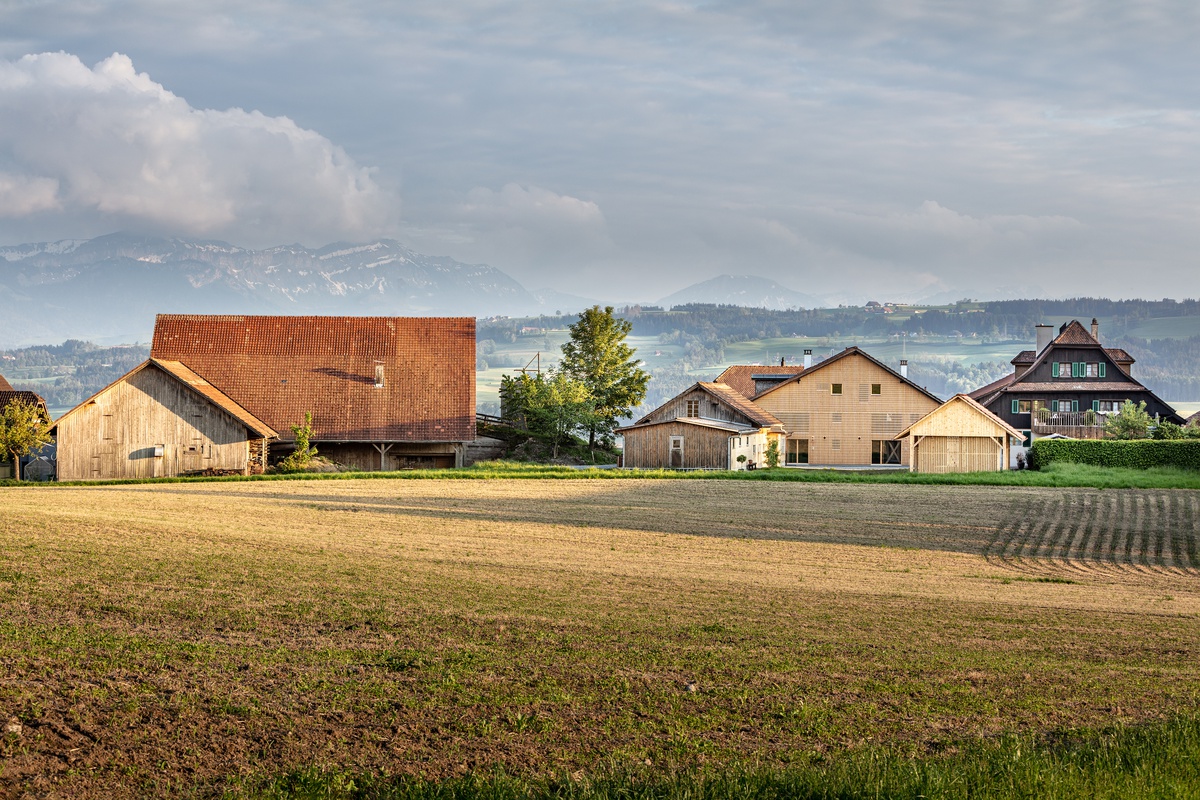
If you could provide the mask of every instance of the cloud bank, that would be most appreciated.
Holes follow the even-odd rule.
[[[385,233],[396,220],[396,199],[378,185],[370,172],[328,139],[281,116],[271,117],[256,111],[198,109],[135,69],[130,57],[117,53],[88,68],[76,55],[43,52],[0,64],[0,219],[23,221],[35,227],[42,217],[53,215],[60,230],[72,224],[76,229],[61,233],[75,235],[130,229],[229,239],[239,244],[258,245],[292,241],[300,230],[313,243]]]

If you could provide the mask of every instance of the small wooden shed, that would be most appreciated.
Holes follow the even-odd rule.
[[[151,358],[61,417],[56,423],[59,481],[162,477],[204,473],[260,474],[266,466],[267,442],[278,434],[182,363]]]
[[[1014,441],[1019,442],[1023,440],[1021,432],[1004,422],[966,394],[958,394],[898,434],[895,439],[908,441],[911,456],[910,471],[928,473],[999,471],[1008,469],[1010,449]]]

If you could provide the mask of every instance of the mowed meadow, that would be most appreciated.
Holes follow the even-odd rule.
[[[449,779],[469,773],[574,776],[719,768],[786,769],[872,748],[934,759],[1013,734],[1051,742],[1084,730],[1200,714],[1200,491],[1169,490],[783,483],[711,480],[391,480],[387,479],[0,489],[0,725],[0,796],[84,797],[250,795],[272,778],[305,769]]]

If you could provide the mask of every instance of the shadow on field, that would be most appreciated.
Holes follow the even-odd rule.
[[[416,523],[422,519],[541,525],[638,531],[690,536],[823,543],[945,551],[983,556],[996,565],[1020,571],[1130,572],[1200,575],[1200,493],[1162,490],[1105,490],[1074,488],[829,484],[786,484],[708,481],[663,481],[577,482],[525,481],[442,481],[418,484],[397,481],[395,497],[379,497],[379,481],[372,481],[367,492],[342,482],[335,487],[303,484],[305,492],[288,492],[255,484],[253,489],[205,491],[204,495],[259,500],[318,511],[381,514]],[[176,485],[156,487],[156,492],[196,495],[191,488]],[[438,486],[437,491],[402,493],[404,489]]]

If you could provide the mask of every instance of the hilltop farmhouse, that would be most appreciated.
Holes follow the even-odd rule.
[[[1107,415],[1118,412],[1126,400],[1136,404],[1145,401],[1148,414],[1179,424],[1185,422],[1174,409],[1133,377],[1134,359],[1123,349],[1104,347],[1099,340],[1099,322],[1093,318],[1089,331],[1077,319],[1062,325],[1056,335],[1051,325],[1037,325],[1036,349],[1023,351],[1013,358],[1014,371],[1001,379],[970,393],[970,397],[1006,423],[1022,432],[1026,446],[1036,438],[1053,434],[1075,438],[1098,439],[1103,437]]]
[[[296,448],[292,429],[312,414],[313,442],[321,455],[361,471],[463,466],[467,443],[475,439],[475,321],[470,318],[332,317],[214,315],[158,315],[149,359],[62,417],[57,424],[60,480],[81,480],[205,473],[257,473]]]

